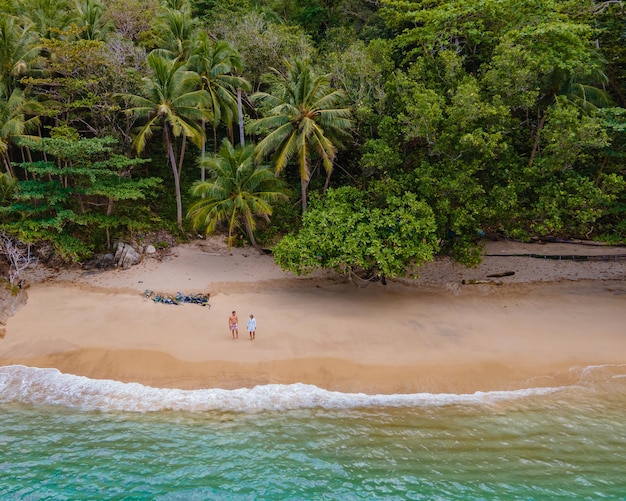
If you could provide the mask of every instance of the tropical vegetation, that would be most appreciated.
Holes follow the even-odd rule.
[[[202,161],[202,166],[209,172],[209,179],[192,184],[191,193],[197,200],[191,204],[188,214],[193,227],[209,233],[213,232],[220,223],[226,223],[228,230],[228,248],[237,237],[236,230],[243,227],[252,245],[259,250],[254,234],[257,218],[263,219],[268,222],[273,210],[272,203],[282,198],[287,198],[287,189],[282,180],[276,177],[267,165],[257,164],[253,160],[254,145],[239,145],[235,147],[226,138],[218,152]]]
[[[165,228],[183,240],[191,234],[225,232],[232,241],[273,248],[278,264],[299,274],[323,267],[360,278],[393,277],[416,272],[420,264],[442,253],[466,264],[476,264],[483,238],[540,239],[591,239],[620,244],[626,242],[626,15],[621,2],[589,0],[366,1],[214,0],[79,0],[0,0],[0,232],[21,242],[51,249],[64,261],[80,261],[109,248],[113,242]]]

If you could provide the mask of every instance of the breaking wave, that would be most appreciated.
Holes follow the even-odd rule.
[[[194,412],[216,411],[235,412],[280,411],[311,408],[342,409],[365,407],[418,407],[456,405],[487,404],[555,393],[564,390],[564,387],[534,388],[506,391],[477,392],[470,394],[425,393],[403,394],[382,394],[346,393],[325,390],[313,385],[303,384],[271,384],[231,390],[217,389],[184,390],[149,387],[138,383],[127,383],[111,380],[102,380],[67,374],[51,368],[36,368],[17,365],[0,367],[0,404],[16,403],[31,405],[53,405],[90,411],[156,412],[168,410]]]

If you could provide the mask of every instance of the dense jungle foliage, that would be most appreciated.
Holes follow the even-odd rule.
[[[469,265],[477,262],[480,238],[583,238],[617,243],[626,241],[626,23],[622,1],[564,0],[256,0],[0,0],[0,230],[17,241],[52,246],[65,261],[80,261],[109,248],[116,239],[141,241],[142,236],[164,228],[182,237],[216,231],[228,233],[229,242],[272,247],[278,264],[299,274],[321,267],[362,276],[398,277],[441,252]]]

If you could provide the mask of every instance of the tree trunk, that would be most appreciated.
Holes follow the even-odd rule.
[[[249,219],[245,214],[244,218],[246,230],[251,243],[254,248],[259,254],[263,254],[263,252],[258,245],[254,236],[254,234],[250,224]]]
[[[230,251],[232,245],[233,235],[233,231],[235,227],[236,219],[236,209],[234,206],[230,218],[229,225],[228,244],[227,242],[228,247],[228,251]]]
[[[540,134],[545,123],[547,116],[547,112],[544,111],[543,115],[542,115],[538,125],[529,161],[529,167],[532,167],[535,157],[539,149]]]
[[[327,191],[329,186],[331,174],[332,174],[332,169],[327,170],[327,174],[323,190],[324,194]]]
[[[202,137],[201,159],[201,181],[204,182],[206,177],[206,170],[202,161],[205,159],[206,153],[206,122],[204,118],[202,120],[202,128],[204,132],[205,133],[203,139]]]
[[[237,88],[237,104],[238,112],[239,134],[240,143],[243,147],[245,144],[244,126],[243,122],[242,99],[242,93],[241,88]]]
[[[226,124],[227,134],[228,140],[232,143],[230,144],[234,144],[234,138],[233,127],[232,123],[230,124]]]
[[[307,193],[308,181],[302,178],[301,183],[301,187],[302,207],[302,211],[303,215],[306,211],[307,205]]]
[[[107,208],[106,215],[109,216],[111,215],[113,211],[114,199],[111,197],[109,197],[107,205]],[[106,227],[106,248],[109,249],[111,248],[110,227],[108,224]]]
[[[180,177],[182,174],[182,168],[184,157],[186,150],[186,144],[187,138],[184,134],[182,137],[181,151],[180,152],[178,164],[178,169],[179,183],[180,181]]]
[[[600,183],[601,176],[609,160],[609,156],[605,155],[596,175],[595,184],[596,187],[598,187]]]
[[[2,154],[3,163],[4,163],[7,174],[8,174],[13,178],[15,178],[15,174],[14,172],[7,154]]]
[[[167,150],[174,177],[175,187],[175,192],[177,207],[177,221],[178,229],[182,232],[182,200],[180,186],[179,170],[176,163],[176,159],[171,138],[168,123],[164,124],[164,136]]]

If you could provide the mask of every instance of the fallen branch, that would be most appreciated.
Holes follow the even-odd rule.
[[[32,246],[11,237],[4,230],[0,234],[0,253],[6,257],[9,262],[9,281],[11,285],[19,285],[21,282],[20,274],[31,265],[36,263],[37,259],[32,253]]]
[[[548,255],[527,253],[525,254],[486,254],[487,257],[526,257],[542,259],[562,260],[583,261],[609,261],[626,259],[626,254],[593,255]]]

